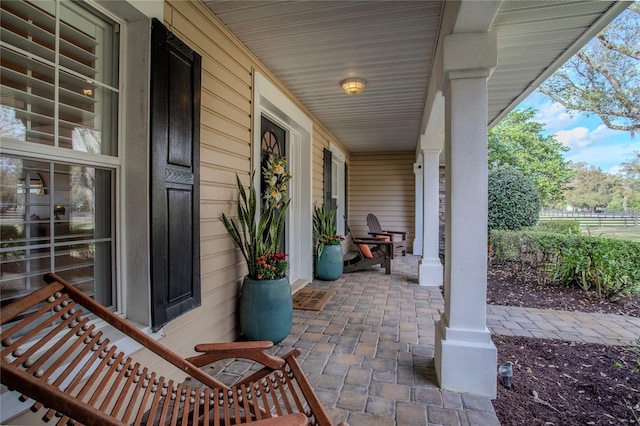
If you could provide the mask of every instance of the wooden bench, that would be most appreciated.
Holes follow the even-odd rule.
[[[265,352],[274,345],[270,342],[242,342],[201,344],[194,348],[200,354],[187,358],[183,358],[98,303],[59,277],[51,273],[44,276],[48,285],[3,308],[1,314],[1,382],[10,389],[22,393],[21,400],[33,399],[32,411],[41,411],[43,420],[64,424],[77,422],[90,425],[152,424],[157,425],[226,425],[257,422],[256,425],[330,425],[331,421],[296,360],[300,350],[295,349],[280,358]],[[187,381],[172,380],[142,364],[150,358],[148,351],[140,351],[128,356],[113,344],[96,327],[98,317],[190,377]],[[263,367],[230,387],[203,372],[199,367],[227,358],[243,358],[259,362]],[[135,359],[140,352],[144,352],[144,358]]]

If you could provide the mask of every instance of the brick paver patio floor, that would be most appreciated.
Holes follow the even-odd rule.
[[[401,425],[499,425],[489,398],[443,391],[437,386],[434,363],[434,323],[443,307],[443,299],[438,288],[420,287],[417,283],[418,257],[409,255],[393,261],[392,275],[385,275],[383,269],[374,267],[367,270],[343,275],[340,279],[330,282],[316,280],[305,288],[329,289],[337,291],[321,311],[294,310],[291,333],[275,349],[275,353],[284,354],[294,347],[303,351],[298,360],[335,424],[345,421],[352,426]],[[248,362],[236,362],[230,365],[232,372],[222,366],[216,368],[217,377],[229,382],[245,374],[253,365]]]
[[[298,361],[336,424],[346,420],[351,426],[399,425],[469,425],[488,426],[499,425],[490,398],[441,390],[437,385],[434,363],[434,323],[440,316],[444,301],[439,288],[420,287],[417,282],[419,257],[409,255],[393,260],[392,275],[385,275],[380,267],[348,274],[333,282],[315,281],[306,288],[330,289],[336,292],[321,311],[294,310],[291,333],[273,351],[282,354],[294,347],[303,351]],[[640,335],[640,319],[611,315],[570,313],[558,311],[488,305],[487,322],[493,333],[614,344],[624,344]],[[231,370],[219,365],[215,372],[219,377],[230,381],[244,375],[253,365],[248,362],[235,362]]]

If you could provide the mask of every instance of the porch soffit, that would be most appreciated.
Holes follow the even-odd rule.
[[[420,134],[426,129],[430,108],[426,99],[436,99],[428,79],[439,74],[436,52],[439,38],[447,32],[474,31],[488,26],[498,35],[498,65],[489,81],[488,124],[494,125],[548,76],[626,7],[629,3],[610,1],[589,2],[544,0],[475,2],[409,1],[232,1],[204,0],[202,1],[351,152],[394,151],[414,151],[420,142]],[[364,91],[356,96],[345,95],[338,83],[346,77],[360,77],[368,81]],[[444,11],[453,7],[457,20],[447,29],[442,27]]]

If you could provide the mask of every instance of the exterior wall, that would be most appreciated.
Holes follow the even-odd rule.
[[[202,306],[165,325],[165,344],[180,353],[192,353],[195,337],[200,341],[217,341],[234,340],[237,336],[236,301],[242,277],[246,270],[241,255],[237,252],[220,219],[221,212],[233,213],[233,200],[237,199],[237,191],[235,187],[235,174],[239,175],[244,184],[248,186],[251,167],[251,126],[252,72],[253,60],[222,31],[216,28],[215,20],[202,5],[188,2],[165,2],[164,24],[185,43],[202,55],[201,160],[201,271]]]
[[[253,111],[252,106],[252,75],[255,69],[263,74],[302,110],[311,117],[304,107],[279,83],[259,61],[201,2],[165,1],[164,23],[170,30],[202,56],[201,165],[201,256],[202,306],[165,325],[165,343],[180,353],[191,354],[195,343],[206,341],[232,341],[238,337],[237,300],[242,278],[246,272],[244,260],[228,235],[220,219],[221,212],[235,216],[235,201],[237,197],[235,182],[236,172],[247,186],[252,168]],[[318,121],[314,120],[312,172],[313,200],[322,199],[322,149],[332,143],[340,143]]]
[[[407,239],[408,251],[412,252],[413,248],[415,204],[415,178],[413,170],[414,158],[414,152],[399,153],[392,152],[388,153],[352,153],[349,172],[349,224],[354,236],[367,236],[368,230],[366,219],[367,213],[372,213],[377,216],[383,228],[408,232]]]
[[[336,140],[331,133],[322,128],[314,128],[313,149],[313,192],[312,201],[315,206],[322,206],[324,201],[324,187],[323,164],[323,151],[330,148],[330,143],[336,144]],[[344,235],[347,237],[342,243],[343,252],[346,253],[351,249],[350,236]],[[338,144],[345,155],[345,163],[351,168],[349,154],[342,145]],[[350,188],[348,181],[346,186]],[[342,220],[339,216],[337,219]],[[346,229],[344,233],[347,234]]]
[[[183,356],[194,355],[193,347],[196,343],[234,341],[238,336],[237,302],[242,279],[246,272],[244,260],[226,231],[220,219],[222,211],[235,217],[235,202],[237,198],[236,173],[248,187],[252,168],[253,113],[253,74],[255,69],[264,75],[313,121],[312,176],[312,201],[322,201],[322,150],[331,143],[336,144],[349,155],[340,142],[298,102],[270,72],[202,3],[179,0],[169,0],[164,3],[164,24],[178,37],[202,56],[201,123],[200,155],[201,161],[201,212],[201,281],[202,301],[201,306],[168,323],[163,329],[162,343]],[[184,379],[184,374],[146,351],[136,355],[137,359],[169,378],[177,380]],[[27,412],[12,420],[12,424],[38,424],[37,414]]]

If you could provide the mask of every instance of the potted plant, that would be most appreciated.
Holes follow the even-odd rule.
[[[287,276],[288,266],[286,255],[279,249],[287,211],[290,201],[287,196],[287,183],[292,176],[286,171],[286,159],[272,154],[269,158],[263,172],[266,189],[263,202],[263,207],[258,215],[258,197],[252,183],[247,192],[236,175],[239,194],[237,206],[237,220],[230,218],[223,213],[222,220],[226,229],[240,250],[247,263],[248,272],[243,281],[239,307],[241,332],[247,340],[267,340],[277,343],[284,339],[290,331],[292,320],[292,300],[290,283]]]
[[[315,268],[317,277],[323,280],[336,280],[343,274],[343,256],[341,242],[345,238],[337,234],[336,215],[337,209],[337,205],[329,211],[324,210],[324,206],[320,208],[316,206],[314,207],[313,222],[313,232],[316,243],[316,251],[315,255],[316,261]]]

